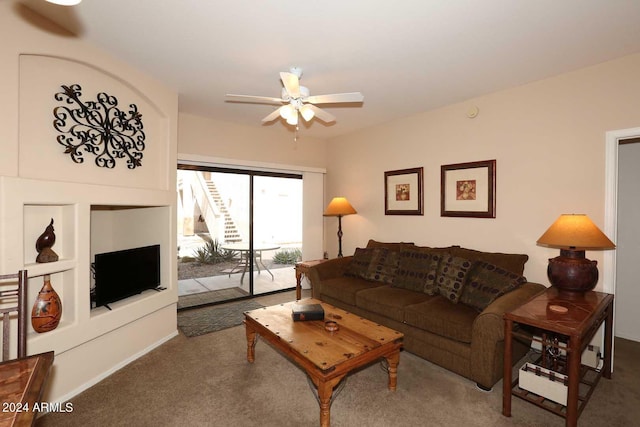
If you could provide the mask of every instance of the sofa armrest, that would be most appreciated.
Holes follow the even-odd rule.
[[[471,350],[471,364],[472,378],[479,384],[487,388],[492,387],[502,376],[502,368],[504,332],[504,326],[503,315],[508,312],[518,307],[545,289],[543,285],[535,283],[527,282],[516,289],[496,299],[478,315],[473,324]]]
[[[331,259],[310,268],[307,276],[311,284],[312,290],[312,294],[315,299],[320,297],[322,286],[322,281],[342,276],[346,270],[351,261],[354,256],[347,256],[345,257]]]

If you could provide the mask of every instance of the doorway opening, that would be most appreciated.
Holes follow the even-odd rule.
[[[178,309],[215,304],[294,289],[295,284],[294,264],[302,258],[302,175],[296,174],[180,164],[177,171],[178,223],[178,282],[179,298]]]
[[[640,271],[637,266],[637,249],[640,245],[640,228],[637,224],[637,214],[640,210],[640,199],[636,187],[637,181],[640,177],[637,167],[640,156],[640,128],[607,132],[607,157],[605,226],[609,235],[616,236],[617,249],[606,254],[604,268],[605,276],[604,291],[616,294],[616,305],[614,327],[614,336],[640,342],[636,326],[638,319],[636,307],[640,297],[640,293],[635,285],[637,275]]]

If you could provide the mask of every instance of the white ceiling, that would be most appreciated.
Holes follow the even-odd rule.
[[[314,94],[361,91],[365,102],[357,106],[325,108],[338,118],[332,126],[314,119],[309,127],[301,127],[301,135],[328,138],[506,88],[537,80],[640,51],[640,0],[306,0],[85,0],[78,6],[68,8],[49,4],[41,0],[23,0],[25,4],[75,32],[79,36],[152,75],[178,91],[180,111],[255,127],[270,126],[282,129],[285,136],[287,126],[282,120],[263,126],[260,119],[273,111],[274,105],[225,103],[225,93],[280,97],[279,72],[296,65],[303,68],[302,84]]]

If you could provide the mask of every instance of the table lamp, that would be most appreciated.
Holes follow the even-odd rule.
[[[339,243],[339,247],[338,258],[343,257],[342,250],[342,242],[341,242],[343,234],[341,226],[341,220],[342,216],[353,214],[356,214],[357,212],[351,205],[346,198],[342,197],[334,197],[325,210],[324,216],[338,216],[338,232],[337,234]]]
[[[583,293],[591,290],[596,286],[598,279],[597,261],[588,260],[585,256],[585,250],[596,250],[615,249],[615,244],[584,214],[562,214],[537,241],[539,245],[556,248],[560,248],[560,256],[550,259],[547,272],[550,283],[562,292],[577,293]]]

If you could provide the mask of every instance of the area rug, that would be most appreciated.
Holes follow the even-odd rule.
[[[180,296],[178,299],[178,310],[182,309],[218,302],[241,298],[249,295],[248,292],[238,287],[232,287],[223,289]]]
[[[178,311],[178,326],[185,336],[189,337],[193,337],[225,329],[242,324],[244,317],[243,312],[265,307],[263,305],[252,300],[245,300],[226,304],[188,310]]]

